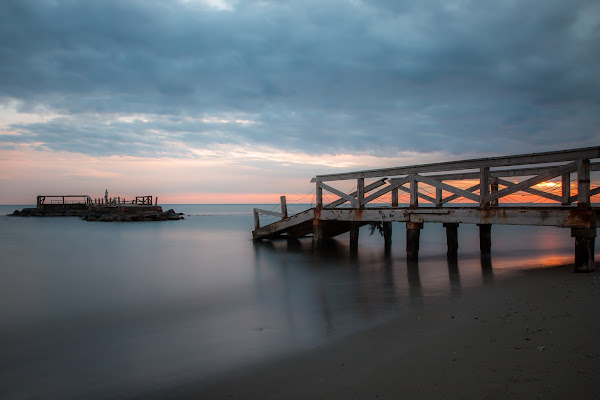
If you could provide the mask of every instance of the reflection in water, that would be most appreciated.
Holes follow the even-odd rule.
[[[287,247],[287,251],[290,252],[302,252],[303,250],[302,243],[297,238],[289,237],[287,239],[286,237]]]
[[[493,284],[497,272],[492,265],[492,256],[477,253],[460,257],[434,256],[426,254],[418,260],[407,260],[402,251],[386,251],[382,242],[380,247],[364,246],[352,250],[345,240],[327,239],[323,248],[313,249],[310,238],[266,242],[254,246],[256,253],[261,252],[264,257],[256,258],[256,271],[266,268],[277,276],[280,296],[279,303],[284,305],[288,329],[290,333],[296,329],[313,329],[316,335],[319,331],[328,338],[377,321],[390,315],[388,311],[403,311],[407,306],[424,304],[425,298],[460,296],[466,288],[483,284]],[[257,284],[257,290],[273,290],[273,286],[263,286],[259,289]]]
[[[409,286],[410,292],[410,297],[411,301],[418,303],[422,303],[422,297],[423,295],[421,282],[419,268],[419,260],[407,260],[406,264],[407,268],[407,281]]]
[[[255,254],[256,291],[264,292],[261,297],[281,306],[286,322],[285,330],[295,338],[301,334],[297,330],[330,337],[368,325],[388,316],[391,310],[401,311],[408,305],[423,305],[424,297],[439,296],[456,296],[461,294],[464,284],[458,259],[425,256],[423,260],[408,260],[393,253],[367,247],[360,247],[355,251],[350,251],[350,247],[342,240],[329,239],[322,248],[313,249],[310,238],[301,240],[291,239],[254,244]],[[479,268],[479,279],[476,278],[473,262],[463,260],[468,286],[481,284],[481,275],[487,281],[494,276],[490,261],[482,259]],[[447,265],[447,274],[440,267],[444,264],[443,259]],[[264,281],[273,281],[267,285]]]
[[[322,312],[323,319],[324,323],[325,331],[328,337],[334,335],[334,327],[332,315],[332,311],[328,301],[327,290],[323,282],[319,282],[317,287],[318,299],[318,303]]]
[[[492,265],[492,259],[491,254],[482,254],[480,258],[481,262],[481,266],[483,281],[484,284],[488,284],[492,282],[494,278],[494,273]]]
[[[455,296],[460,295],[462,291],[461,286],[460,274],[458,266],[458,261],[457,257],[449,256],[447,259],[448,266],[448,270],[450,285],[451,295]]]

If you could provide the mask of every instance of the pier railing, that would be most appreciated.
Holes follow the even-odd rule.
[[[490,208],[499,205],[499,200],[518,192],[524,192],[567,207],[575,203],[582,208],[590,205],[590,197],[600,193],[600,187],[592,188],[590,182],[590,171],[600,171],[600,162],[591,162],[591,160],[600,158],[600,147],[586,148],[560,151],[457,161],[324,175],[318,175],[310,181],[316,183],[316,198],[317,208],[334,208],[349,203],[352,208],[360,208],[391,193],[390,207],[398,207],[398,192],[407,192],[410,196],[410,207],[418,207],[420,199],[430,203],[439,208],[458,200],[468,200],[479,204],[480,208]],[[535,186],[556,178],[560,178],[560,194],[551,193],[535,188]],[[333,186],[334,182],[356,180],[356,190],[349,193]],[[339,199],[328,204],[323,204],[323,190],[334,195]],[[425,184],[435,189],[435,196],[419,189],[420,184]],[[571,177],[574,173],[577,177],[575,188],[577,194],[571,194]],[[472,182],[469,187],[459,187],[456,183]],[[365,185],[367,178],[378,178],[375,182]]]
[[[281,196],[280,199],[281,213],[273,210],[266,210],[258,208],[254,208],[253,210],[255,229],[260,229],[260,214],[277,217],[282,219],[281,220],[288,218],[288,212],[287,207],[286,196]]]

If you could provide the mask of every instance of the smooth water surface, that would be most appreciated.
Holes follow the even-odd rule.
[[[572,262],[573,240],[568,229],[496,226],[492,227],[493,249],[492,261],[482,262],[479,255],[477,226],[461,225],[459,229],[459,260],[450,264],[445,257],[445,233],[441,224],[427,224],[422,232],[419,264],[406,262],[403,224],[394,224],[393,248],[389,257],[384,254],[382,237],[362,227],[358,254],[350,254],[347,234],[331,241],[325,250],[313,252],[310,238],[252,244],[253,205],[165,205],[187,215],[183,221],[120,223],[85,222],[76,218],[23,218],[3,216],[23,206],[0,206],[0,339],[3,347],[0,362],[0,399],[32,398],[36,399],[125,398],[192,381],[200,381],[272,357],[307,348],[368,327],[427,302],[449,299],[465,290],[506,277],[519,268],[548,267]],[[276,205],[261,205],[269,210]]]

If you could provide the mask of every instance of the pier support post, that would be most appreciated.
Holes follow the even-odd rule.
[[[489,207],[490,203],[487,199],[490,193],[490,167],[481,167],[480,170],[480,208],[484,209]]]
[[[257,238],[254,236],[256,233],[260,228],[260,219],[259,214],[256,208],[254,210],[253,208],[254,223],[253,240],[256,244],[256,242],[260,242],[263,240],[259,238]]]
[[[364,182],[364,178],[359,178],[357,181],[357,207],[361,209],[364,209],[365,186]]]
[[[571,194],[570,181],[570,173],[567,173],[562,175],[562,183],[561,188],[562,186],[562,205],[571,205],[571,201],[570,198]]]
[[[480,244],[480,248],[481,254],[491,254],[491,224],[478,224],[479,228]]]
[[[423,227],[423,223],[406,222],[406,245],[407,259],[412,260],[417,260],[418,258],[419,247],[420,235],[420,231]]]
[[[282,219],[283,220],[288,218],[288,213],[286,200],[286,196],[280,196],[280,203],[281,207]]]
[[[313,248],[319,248],[322,246],[324,237],[323,224],[323,222],[317,219],[316,219],[314,220],[313,221]]]
[[[491,192],[492,194],[499,191],[499,181],[498,177],[494,177],[492,178],[491,179],[491,188],[490,186]],[[499,199],[494,199],[496,200],[492,200],[490,204],[491,207],[498,207],[499,205]]]
[[[459,224],[457,223],[445,223],[442,225],[446,228],[447,248],[447,257],[453,259],[457,258],[458,242],[458,231],[457,231]]]
[[[350,222],[350,227],[349,231],[350,235],[350,249],[353,250],[357,250],[358,247],[359,233],[360,224],[357,222]]]
[[[391,251],[392,239],[392,223],[390,222],[383,222],[383,232],[385,247],[385,252],[386,254],[390,252]]]
[[[258,211],[255,207],[253,210],[254,224],[254,226],[255,230],[261,229],[260,228],[260,219]]]
[[[320,182],[317,181],[316,184],[316,192],[315,190],[316,196],[316,208],[318,209],[322,209],[323,207],[323,190],[321,186],[320,187]]]
[[[575,255],[574,272],[590,272],[594,270],[595,241],[596,233],[596,229],[583,229],[572,228],[571,232],[571,236],[575,238]]]
[[[415,174],[410,174],[410,208],[417,208],[419,204],[419,196],[418,198],[419,191],[418,186],[418,182],[416,179]]]

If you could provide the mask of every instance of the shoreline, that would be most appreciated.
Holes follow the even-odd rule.
[[[585,274],[571,273],[572,264],[545,269],[522,270],[510,277],[465,292],[459,296],[413,307],[406,313],[382,324],[312,349],[234,371],[211,381],[192,383],[172,388],[162,388],[135,398],[178,399],[212,398],[265,399],[295,399],[318,398],[330,399],[399,398],[480,398],[484,399],[527,398],[600,398],[600,386],[596,381],[600,359],[600,342],[597,337],[600,325],[595,305],[600,298],[600,275],[598,271]]]

